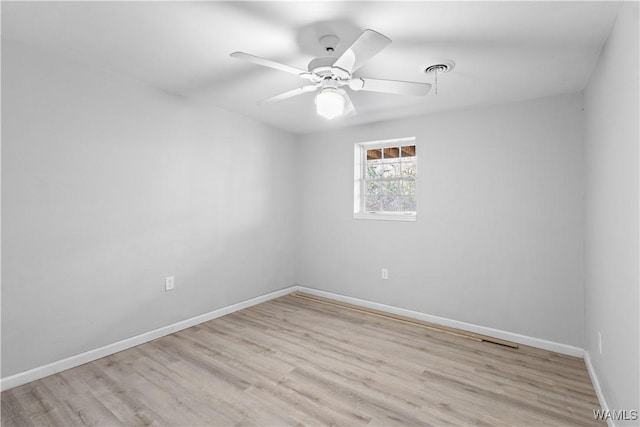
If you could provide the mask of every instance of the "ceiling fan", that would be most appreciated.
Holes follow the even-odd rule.
[[[379,33],[367,28],[339,57],[327,56],[315,58],[308,65],[308,71],[242,52],[235,52],[229,55],[233,58],[244,60],[260,65],[293,74],[310,81],[310,84],[276,95],[259,102],[261,104],[279,101],[310,92],[319,91],[315,98],[316,110],[318,114],[329,119],[344,115],[355,115],[356,111],[347,92],[342,88],[348,88],[354,91],[367,91],[406,95],[422,96],[427,94],[432,85],[427,83],[353,77],[353,73],[357,70],[391,43],[390,39]],[[329,55],[334,52],[339,39],[333,35],[326,35],[320,38],[320,42]]]

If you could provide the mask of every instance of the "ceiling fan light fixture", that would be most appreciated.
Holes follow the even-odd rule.
[[[432,85],[428,83],[359,77],[354,78],[353,73],[362,67],[371,59],[391,43],[389,38],[371,29],[366,29],[360,35],[346,50],[340,49],[342,53],[338,56],[333,54],[340,43],[337,36],[329,34],[320,37],[319,41],[324,50],[323,55],[312,60],[308,65],[307,70],[283,64],[243,52],[232,52],[231,57],[282,71],[311,81],[311,84],[287,91],[258,102],[259,105],[285,100],[309,92],[320,90],[315,97],[316,111],[318,115],[330,120],[340,116],[350,117],[358,114],[346,90],[376,92],[403,95],[423,96],[427,94]]]
[[[343,114],[345,109],[345,99],[336,89],[328,87],[323,89],[316,95],[315,100],[317,114],[330,120]]]

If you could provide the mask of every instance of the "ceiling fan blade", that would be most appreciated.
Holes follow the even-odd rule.
[[[427,94],[431,88],[431,84],[427,83],[390,80],[363,78],[356,78],[349,81],[349,86],[352,90],[359,91],[359,90],[366,91],[380,92],[394,94],[406,95],[423,96]]]
[[[373,30],[366,29],[356,40],[336,61],[333,66],[337,67],[352,73],[359,68],[363,66],[366,62],[377,54],[390,44],[391,40],[385,36]]]
[[[307,85],[279,94],[258,102],[259,106],[268,103],[275,102],[290,98],[305,93],[314,91],[319,85]]]
[[[343,114],[343,117],[349,117],[357,115],[357,112],[350,98],[346,92],[342,94],[345,100],[345,106]]]
[[[308,71],[298,68],[279,63],[274,61],[246,53],[242,52],[234,52],[230,54],[230,57],[243,60],[267,67],[304,77],[309,74]]]

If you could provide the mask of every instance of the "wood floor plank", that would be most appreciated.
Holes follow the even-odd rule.
[[[16,427],[41,425],[62,426],[206,425],[210,426],[249,425],[441,426],[446,425],[506,426],[516,425],[537,426],[568,426],[605,425],[594,421],[592,411],[600,407],[582,359],[521,345],[517,350],[368,313],[289,295],[257,305],[43,379],[1,393],[2,425]]]

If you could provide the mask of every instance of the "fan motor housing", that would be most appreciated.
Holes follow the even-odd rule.
[[[314,59],[309,63],[308,68],[309,72],[318,76],[322,78],[330,78],[340,80],[346,80],[350,78],[350,73],[343,69],[336,67],[332,67],[337,58],[333,57],[320,57]]]

